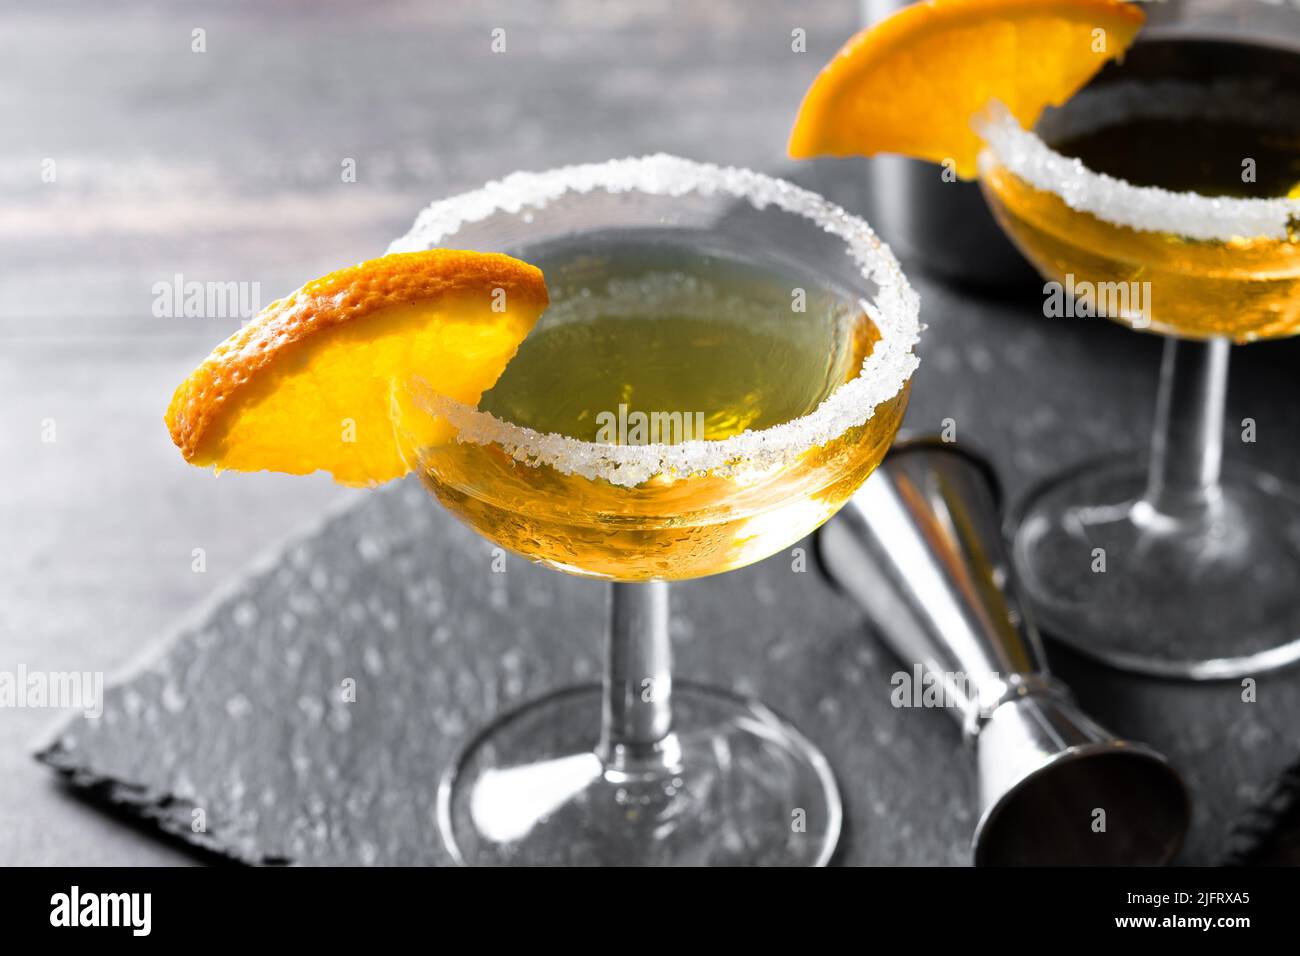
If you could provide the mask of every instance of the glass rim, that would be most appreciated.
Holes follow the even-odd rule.
[[[809,414],[757,431],[748,431],[723,439],[694,440],[675,444],[620,445],[585,441],[554,433],[540,433],[439,394],[424,380],[411,382],[416,401],[427,413],[445,418],[457,431],[456,441],[499,446],[516,460],[631,488],[658,474],[728,473],[738,468],[763,468],[790,463],[801,454],[869,421],[879,406],[901,393],[920,361],[913,352],[920,333],[919,300],[893,254],[864,221],[809,190],[751,170],[697,162],[662,154],[561,167],[542,172],[517,172],[472,191],[434,202],[419,214],[412,228],[389,246],[388,253],[433,249],[464,226],[500,212],[515,214],[541,208],[570,192],[638,192],[667,197],[722,194],[747,201],[758,210],[770,207],[803,217],[841,241],[862,275],[878,288],[873,301],[859,300],[881,335],[855,377],[839,386]]]
[[[982,179],[999,166],[1039,191],[1051,193],[1075,211],[1089,214],[1104,222],[1145,232],[1164,232],[1191,239],[1224,242],[1240,239],[1287,239],[1289,222],[1300,217],[1300,199],[1215,196],[1138,185],[1091,169],[1080,160],[1056,152],[1034,130],[1026,130],[1004,104],[994,99],[972,123],[987,147],[979,153],[978,170]]]

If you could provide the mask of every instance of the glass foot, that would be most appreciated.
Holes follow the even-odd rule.
[[[1251,675],[1300,660],[1300,604],[1295,598],[1300,572],[1300,489],[1258,471],[1225,467],[1218,499],[1191,517],[1163,515],[1144,499],[1147,471],[1133,463],[1112,461],[1087,465],[1038,489],[1021,509],[1014,533],[1013,558],[1021,587],[1046,633],[1080,652],[1121,669],[1160,676],[1209,679]]]
[[[438,822],[443,841],[457,862],[473,865],[825,865],[834,850],[841,828],[841,800],[827,761],[798,731],[760,704],[716,689],[673,683],[673,732],[645,759],[615,770],[597,756],[603,690],[596,685],[557,692],[506,714],[474,739],[444,776],[438,792]]]

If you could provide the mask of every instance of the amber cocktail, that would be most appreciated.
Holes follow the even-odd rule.
[[[460,861],[480,863],[824,863],[836,845],[841,805],[825,759],[796,730],[761,704],[724,691],[674,681],[669,665],[668,581],[730,571],[794,544],[832,515],[877,466],[899,426],[915,361],[917,301],[893,259],[864,223],[806,191],[755,173],[658,156],[512,177],[479,192],[434,204],[391,252],[446,245],[509,253],[542,268],[552,303],[499,379],[474,407],[448,399],[415,380],[412,395],[427,416],[450,425],[456,438],[419,449],[420,477],[438,500],[492,542],[556,569],[611,581],[611,631],[605,684],[564,690],[507,714],[473,740],[440,786],[440,824],[447,846]]]

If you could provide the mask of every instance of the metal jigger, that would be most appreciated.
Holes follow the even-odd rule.
[[[999,526],[997,485],[990,468],[978,457],[934,439],[900,442],[839,515],[819,532],[818,551],[824,572],[845,592],[864,607],[887,644],[909,665],[920,664],[929,683],[962,721],[965,737],[976,752],[979,816],[972,844],[975,865],[1038,864],[1157,864],[1169,861],[1180,847],[1189,824],[1190,803],[1184,782],[1163,756],[1144,745],[1118,739],[1079,710],[1064,686],[1050,678],[1039,638],[1011,589]]]

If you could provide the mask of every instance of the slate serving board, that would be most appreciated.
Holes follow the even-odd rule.
[[[605,588],[509,558],[502,573],[493,572],[491,547],[436,507],[416,482],[406,481],[377,492],[288,545],[124,682],[108,690],[102,719],[73,719],[39,756],[104,799],[199,847],[251,864],[447,864],[433,825],[434,783],[461,741],[503,708],[556,687],[598,679]],[[964,864],[973,822],[970,767],[955,726],[943,712],[892,708],[889,679],[899,664],[874,642],[857,610],[826,587],[815,569],[784,552],[750,569],[675,587],[673,629],[678,675],[757,695],[793,720],[828,753],[844,791],[846,827],[836,861],[848,864]],[[1238,803],[1265,780],[1231,757],[1231,749],[1270,739],[1269,724],[1208,705],[1202,688],[1177,689],[1093,674],[1071,664],[1066,673],[1094,712],[1117,727],[1140,728],[1187,772],[1198,795],[1196,832],[1185,859],[1205,863],[1228,852]],[[1196,694],[1203,719],[1189,724],[1187,694]]]
[[[248,863],[446,863],[433,826],[434,789],[439,773],[465,738],[503,708],[556,687],[598,679],[606,588],[509,558],[504,573],[493,573],[491,547],[439,509],[415,481],[384,488],[294,543],[128,680],[108,691],[101,720],[73,720],[40,756],[75,780],[188,841]],[[824,746],[842,782],[849,824],[839,853],[845,862],[962,863],[972,820],[955,726],[941,713],[898,712],[889,705],[891,659],[866,636],[855,610],[828,590],[811,563],[800,573],[787,553],[751,569],[676,588],[673,625],[678,676],[757,694]],[[346,679],[355,680],[355,703],[342,701]]]

